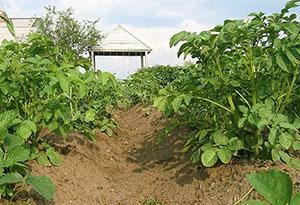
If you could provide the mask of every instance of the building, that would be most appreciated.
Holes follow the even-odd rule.
[[[109,63],[110,68],[107,68],[107,71],[114,73],[118,78],[123,78],[132,73],[137,69],[145,67],[148,67],[148,56],[152,50],[149,46],[122,26],[119,25],[113,30],[101,41],[99,45],[95,46],[90,49],[90,53],[94,68],[95,69],[105,70],[102,66],[101,61],[108,60],[107,58],[111,58],[110,65]],[[133,66],[121,62],[138,57],[140,61],[139,65],[136,64]],[[118,63],[115,69],[114,63]]]
[[[17,39],[23,39],[31,32],[36,30],[37,26],[37,24],[40,18],[11,18],[12,22],[14,25],[15,30]],[[4,22],[0,22],[0,41],[1,43],[4,39],[11,40],[13,39],[13,37],[10,33],[8,29],[7,30],[6,25]]]

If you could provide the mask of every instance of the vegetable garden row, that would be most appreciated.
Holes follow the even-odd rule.
[[[210,30],[199,33],[181,32],[173,36],[170,41],[170,47],[180,45],[178,56],[190,56],[198,61],[194,64],[188,64],[181,67],[159,66],[143,69],[132,75],[124,82],[117,81],[112,74],[105,72],[95,72],[90,70],[90,61],[79,56],[73,51],[64,52],[48,38],[38,33],[31,33],[25,42],[4,41],[0,48],[0,180],[0,195],[5,198],[14,197],[20,187],[15,184],[31,185],[33,189],[48,200],[52,200],[54,196],[54,186],[48,178],[43,176],[32,176],[27,165],[30,160],[35,160],[43,166],[59,166],[62,162],[57,152],[38,134],[45,128],[57,135],[67,138],[69,133],[76,131],[93,140],[98,140],[94,137],[97,130],[113,137],[113,129],[118,125],[113,119],[113,111],[121,106],[128,106],[128,101],[132,104],[142,103],[156,106],[170,122],[156,139],[157,143],[167,139],[169,133],[178,128],[187,127],[190,132],[184,139],[185,144],[181,151],[191,156],[191,161],[209,168],[219,163],[229,164],[233,158],[259,159],[281,161],[296,169],[300,169],[299,153],[300,147],[300,74],[300,25],[296,14],[289,12],[300,0],[292,0],[278,13],[267,15],[263,13],[251,13],[248,20],[226,20],[223,25],[219,25]],[[257,174],[249,175],[249,181],[260,194],[273,204],[300,204],[300,193],[296,194],[293,199],[292,182],[288,175],[274,170]],[[281,183],[280,189],[270,189],[277,183]],[[247,204],[264,204],[264,202],[252,201]],[[8,22],[9,27],[13,34],[13,26]],[[84,73],[78,69],[85,69]],[[4,16],[5,21],[10,21]]]

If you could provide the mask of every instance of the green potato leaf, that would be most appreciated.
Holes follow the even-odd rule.
[[[282,172],[275,170],[270,170],[266,171],[262,171],[257,173],[253,173],[248,175],[248,179],[251,184],[259,194],[260,194],[267,200],[274,205],[278,205],[289,204],[290,201],[292,197],[292,189],[293,191],[292,181],[289,175],[283,172]]]
[[[10,172],[12,173],[8,173],[1,177],[0,178],[0,185],[7,184],[13,184],[23,182],[23,178],[22,175],[21,175],[18,173]]]
[[[5,167],[10,167],[19,162],[23,162],[27,161],[30,157],[30,151],[22,146],[15,146],[9,151],[5,159],[4,164]]]
[[[226,148],[222,148],[220,149],[219,149],[217,153],[219,158],[221,161],[222,162],[225,164],[228,164],[230,161],[232,157],[232,153],[230,149]]]
[[[59,166],[63,163],[62,162],[60,155],[52,148],[48,148],[46,151],[46,153],[51,163],[55,166]]]
[[[299,205],[300,203],[300,192],[297,192],[292,199],[290,205]]]
[[[218,159],[218,155],[216,150],[214,149],[210,149],[205,151],[204,152],[201,156],[201,160],[202,164],[206,167],[211,167],[215,165]]]
[[[26,183],[28,183],[32,188],[46,199],[49,200],[49,201],[54,199],[55,187],[51,180],[47,177],[43,176],[31,176],[31,175],[26,178]]]

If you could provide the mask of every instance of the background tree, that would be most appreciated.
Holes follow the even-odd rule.
[[[57,11],[54,6],[45,7],[46,13],[39,24],[38,31],[51,38],[54,42],[57,45],[63,50],[62,52],[73,50],[78,56],[87,53],[89,48],[96,45],[103,37],[100,31],[96,29],[96,25],[98,20],[93,21],[87,20],[81,22],[73,18],[74,10],[71,8],[69,8],[64,11]]]

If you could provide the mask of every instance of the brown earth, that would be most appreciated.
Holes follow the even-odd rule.
[[[136,106],[126,111],[117,111],[115,118],[119,125],[115,132],[114,136],[110,138],[102,134],[97,137],[96,143],[92,143],[76,134],[72,134],[68,142],[54,140],[56,145],[61,150],[64,163],[59,167],[42,167],[33,163],[34,174],[48,175],[56,184],[56,192],[55,201],[49,204],[62,205],[99,205],[140,205],[151,199],[170,205],[187,205],[191,204],[212,205],[222,205],[233,204],[244,196],[251,188],[246,179],[246,175],[251,172],[269,168],[273,166],[271,162],[247,161],[234,162],[229,165],[220,165],[213,168],[196,167],[190,164],[180,151],[182,145],[181,136],[184,130],[173,134],[159,145],[155,145],[153,141],[165,124],[159,112],[152,109],[145,110],[140,106]],[[278,168],[288,171],[296,183],[295,188],[299,191],[300,174],[282,165],[277,165]],[[48,204],[37,200],[36,204]],[[249,196],[256,196],[253,190]]]

